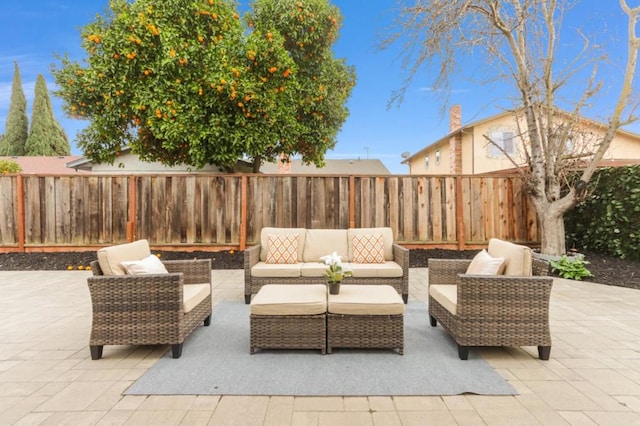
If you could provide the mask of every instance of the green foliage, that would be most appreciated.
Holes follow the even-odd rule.
[[[565,215],[565,224],[568,244],[579,249],[587,249],[621,258],[640,259],[640,187],[640,165],[625,167],[599,169],[590,181],[589,194],[585,201]]]
[[[550,264],[552,271],[558,273],[559,276],[563,278],[575,280],[580,280],[583,278],[592,276],[591,272],[587,269],[586,265],[590,263],[584,259],[584,255],[579,254],[569,259],[565,254],[558,260],[551,260]]]
[[[356,80],[354,68],[346,65],[344,61],[333,56],[332,47],[337,38],[342,19],[339,9],[325,0],[255,0],[252,4],[252,11],[245,16],[249,26],[264,31],[278,32],[284,37],[286,49],[295,62],[298,70],[297,79],[299,84],[295,95],[296,103],[292,107],[298,122],[297,131],[289,135],[289,151],[302,153],[302,161],[322,165],[325,151],[334,147],[337,133],[348,116],[346,104]]]
[[[49,94],[44,77],[40,73],[36,81],[34,101],[31,118],[31,126],[28,138],[25,145],[25,155],[32,156],[46,156],[69,155],[71,151],[69,143],[65,133],[55,118]]]
[[[19,68],[17,62],[14,65],[14,74],[13,78],[11,99],[6,123],[5,136],[0,143],[0,155],[7,156],[22,156],[25,152],[25,146],[28,136],[28,128],[27,105],[26,98],[23,91]]]
[[[65,100],[65,111],[73,117],[90,120],[90,124],[79,136],[78,144],[92,161],[113,163],[121,148],[127,145],[144,160],[161,162],[168,165],[185,164],[200,167],[212,163],[231,169],[245,155],[257,161],[273,160],[280,154],[302,153],[304,158],[321,158],[334,141],[323,135],[306,144],[299,143],[302,117],[298,115],[299,105],[308,101],[300,98],[300,69],[285,46],[286,39],[277,29],[257,24],[252,30],[244,27],[232,0],[202,0],[187,2],[175,0],[110,1],[110,11],[82,29],[83,48],[87,51],[87,60],[82,64],[63,58],[53,73],[60,90],[56,93]],[[343,121],[337,120],[326,125],[336,134]],[[319,114],[319,110],[306,106],[309,114]],[[331,91],[330,85],[323,90]]]
[[[22,170],[19,164],[14,161],[6,159],[0,159],[0,174],[9,174],[20,173]]]

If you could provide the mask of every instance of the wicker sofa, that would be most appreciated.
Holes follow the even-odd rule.
[[[450,333],[457,344],[459,359],[467,360],[470,347],[489,346],[537,346],[540,359],[549,360],[551,345],[549,319],[549,303],[553,277],[547,276],[549,267],[545,261],[534,258],[530,248],[491,238],[488,249],[488,255],[504,259],[505,270],[495,275],[483,275],[467,273],[472,260],[446,259],[429,259],[428,269],[429,277],[429,313],[431,326],[436,326],[438,322]]]
[[[93,312],[91,333],[89,345],[92,359],[101,359],[104,345],[150,345],[171,344],[173,358],[181,357],[183,341],[200,324],[209,325],[212,307],[211,259],[183,260],[156,262],[160,264],[159,269],[150,273],[143,268],[126,270],[124,263],[144,265],[145,259],[153,260],[147,240],[139,240],[135,242],[99,249],[98,260],[91,263],[93,275],[87,279],[90,292]]]
[[[403,301],[407,303],[409,291],[408,286],[409,251],[394,242],[391,228],[308,229],[300,228],[278,228],[266,227],[261,230],[261,243],[244,250],[245,291],[245,303],[250,303],[252,295],[256,294],[263,285],[270,284],[326,284],[326,265],[320,262],[320,258],[333,252],[341,256],[345,266],[352,270],[353,276],[345,280],[345,284],[379,284],[390,285],[403,297]],[[278,254],[278,249],[296,257],[287,263],[269,259],[273,253]],[[377,249],[378,253],[381,245],[383,257],[375,256],[370,258],[360,250],[364,246]],[[286,240],[291,244],[283,248],[281,240]],[[274,243],[280,238],[279,247]],[[367,239],[376,242],[363,243]]]

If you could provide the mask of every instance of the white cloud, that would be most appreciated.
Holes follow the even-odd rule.
[[[445,91],[442,89],[437,89],[433,87],[420,87],[418,90],[421,92],[435,93],[439,93]],[[464,94],[469,93],[472,91],[469,89],[453,89],[449,92],[452,94]]]

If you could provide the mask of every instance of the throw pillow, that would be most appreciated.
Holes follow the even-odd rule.
[[[298,234],[268,234],[268,248],[265,263],[270,264],[297,264],[298,240]]]
[[[125,261],[121,262],[122,265],[127,273],[131,275],[154,274],[164,274],[169,273],[165,267],[159,259],[154,255],[150,255],[145,258],[141,260],[137,261]]]
[[[493,257],[487,253],[484,249],[476,255],[473,259],[466,272],[467,274],[474,275],[500,275],[503,273],[505,265],[505,257]]]
[[[376,263],[385,263],[383,236],[382,234],[361,234],[359,235],[355,235],[352,240],[353,252],[353,257],[352,261],[355,263],[371,264]]]

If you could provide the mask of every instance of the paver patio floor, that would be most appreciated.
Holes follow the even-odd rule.
[[[551,300],[551,328],[553,343],[550,362],[538,361],[536,348],[493,348],[480,350],[482,357],[492,364],[518,391],[520,395],[504,397],[468,395],[441,397],[360,397],[150,396],[123,396],[122,392],[168,350],[169,346],[149,347],[105,346],[103,360],[91,361],[88,347],[91,307],[86,281],[87,271],[47,271],[25,272],[0,271],[0,424],[43,425],[143,424],[160,425],[349,425],[463,425],[467,424],[622,425],[640,424],[640,291],[596,284],[555,279]],[[224,300],[243,300],[243,270],[214,270],[214,303]],[[427,268],[410,269],[410,299],[423,301],[427,299]]]

